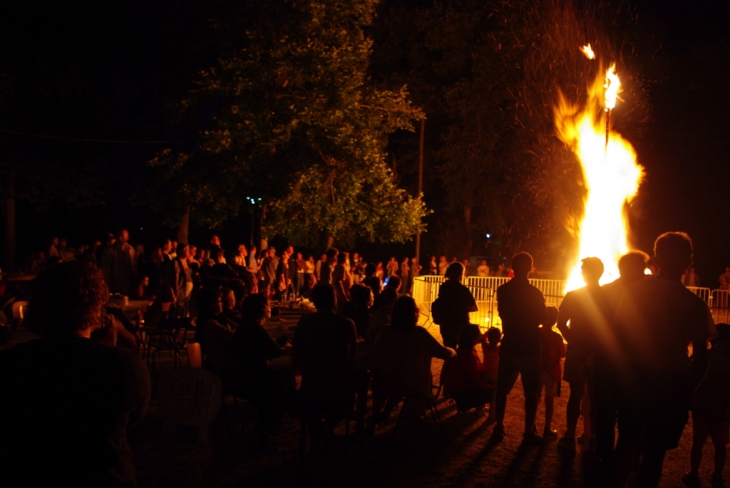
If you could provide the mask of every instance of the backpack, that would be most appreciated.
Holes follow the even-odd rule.
[[[434,323],[438,325],[441,325],[447,321],[449,316],[448,303],[443,298],[439,297],[431,304],[431,316]]]

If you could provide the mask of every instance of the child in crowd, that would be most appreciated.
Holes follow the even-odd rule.
[[[489,385],[496,390],[499,363],[500,345],[502,334],[499,328],[494,327],[490,327],[484,336],[485,340],[482,341],[483,363],[484,365],[485,377]],[[495,410],[496,409],[494,396],[490,402],[489,416],[488,421],[496,421]]]
[[[554,328],[557,323],[558,311],[557,307],[547,307],[546,317],[542,324],[541,333],[542,382],[544,390],[545,414],[545,425],[543,433],[543,438],[553,438],[557,437],[557,431],[552,429],[551,425],[554,413],[554,400],[555,396],[559,396],[559,388],[562,376],[561,365],[561,359],[565,357],[566,350],[563,338]]]
[[[726,446],[729,440],[730,408],[730,324],[720,323],[716,326],[719,337],[711,341],[711,348],[708,352],[708,367],[704,377],[694,393],[691,404],[693,432],[693,441],[690,453],[690,471],[682,476],[683,483],[691,487],[700,487],[700,480],[698,474],[705,442],[710,437],[714,447],[714,469],[710,477],[710,482],[713,487],[725,487],[722,472],[726,458]]]
[[[444,386],[445,394],[450,395],[456,403],[458,412],[463,413],[475,407],[478,413],[483,413],[485,405],[493,399],[494,389],[486,380],[483,366],[475,350],[475,346],[483,341],[483,337],[478,325],[468,324],[463,329],[459,340],[456,357],[447,363],[444,379]]]

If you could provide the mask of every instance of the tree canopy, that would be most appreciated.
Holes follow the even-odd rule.
[[[251,198],[262,204],[263,234],[277,232],[291,239],[293,243],[313,245],[331,237],[348,244],[359,238],[384,242],[403,242],[425,227],[421,220],[427,212],[419,196],[411,196],[397,186],[386,158],[388,135],[398,130],[412,130],[412,122],[423,116],[408,100],[405,87],[386,90],[376,88],[367,75],[372,42],[364,30],[372,23],[376,0],[266,0],[242,5],[236,15],[218,25],[226,33],[234,22],[238,30],[236,44],[216,65],[202,72],[197,86],[181,104],[181,122],[189,123],[197,136],[191,146],[183,150],[165,149],[151,162],[169,191],[152,193],[165,198],[150,199],[174,221],[189,208],[192,220],[213,226],[238,213]]]

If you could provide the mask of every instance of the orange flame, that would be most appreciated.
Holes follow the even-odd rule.
[[[569,273],[565,292],[584,286],[580,268],[580,259],[592,256],[598,257],[603,261],[605,269],[601,284],[612,281],[619,277],[617,259],[629,250],[627,239],[627,222],[625,218],[625,207],[635,196],[643,176],[643,169],[636,162],[636,154],[631,144],[615,132],[611,132],[606,143],[606,120],[610,110],[614,107],[620,83],[613,64],[604,77],[599,74],[588,90],[588,100],[585,106],[580,107],[567,101],[561,93],[554,113],[557,135],[579,158],[587,192],[584,216],[579,228],[580,244],[578,253],[569,265]]]
[[[595,59],[595,54],[591,47],[590,43],[586,45],[581,47],[580,48],[581,52],[583,52],[586,57],[591,60]]]

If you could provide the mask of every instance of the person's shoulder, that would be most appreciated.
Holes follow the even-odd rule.
[[[415,338],[428,341],[432,340],[436,340],[431,334],[428,330],[421,326],[415,326],[409,333]]]
[[[354,327],[355,325],[353,320],[343,315],[338,314],[334,314],[335,320],[337,323],[343,326],[349,327],[350,326]]]

